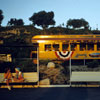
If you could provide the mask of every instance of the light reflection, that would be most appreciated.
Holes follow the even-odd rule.
[[[40,43],[44,43],[46,41],[42,40],[39,40],[36,42]]]
[[[48,38],[50,36],[46,36],[45,37],[44,35],[39,37],[43,38]]]

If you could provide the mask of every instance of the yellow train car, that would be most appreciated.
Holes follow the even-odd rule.
[[[33,37],[32,36],[32,41],[33,45],[37,44],[39,48],[39,59],[42,60],[69,60],[71,56],[71,59],[75,60],[86,59],[100,59],[100,35],[37,35]],[[31,56],[34,58],[35,57],[37,52],[36,51],[36,50],[31,52]]]

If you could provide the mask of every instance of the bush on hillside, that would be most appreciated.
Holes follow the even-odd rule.
[[[99,66],[99,64],[98,60],[93,60],[92,62],[88,62],[87,65],[88,68],[95,68]]]

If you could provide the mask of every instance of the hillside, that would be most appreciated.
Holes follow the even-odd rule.
[[[12,34],[18,34],[19,35],[25,33],[23,34],[35,35],[39,34],[37,35],[42,34],[100,34],[100,31],[99,30],[95,30],[83,29],[71,29],[64,27],[59,26],[55,27],[51,27],[47,29],[43,30],[35,27],[31,25],[27,25],[25,26],[11,26],[7,27],[9,26],[5,27],[1,27],[0,30],[0,38],[2,33],[5,35]]]

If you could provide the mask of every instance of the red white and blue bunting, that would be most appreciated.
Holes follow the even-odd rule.
[[[56,51],[55,53],[58,58],[63,60],[67,60],[72,56],[73,52],[74,51],[65,51],[59,52],[61,51]]]

